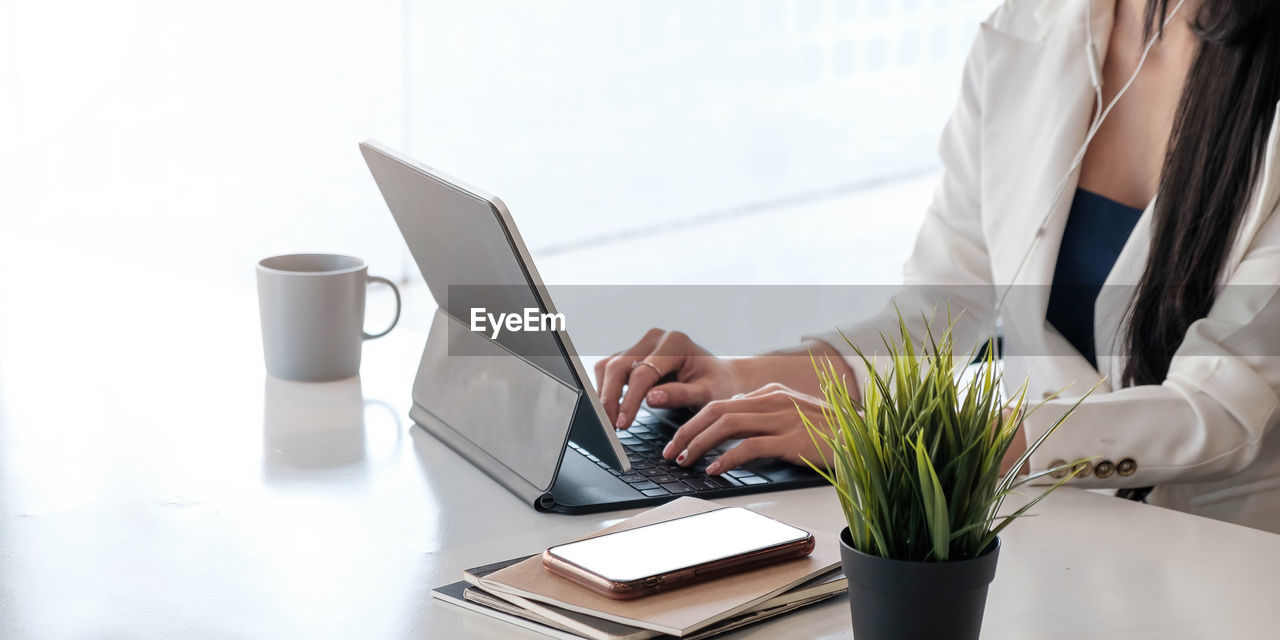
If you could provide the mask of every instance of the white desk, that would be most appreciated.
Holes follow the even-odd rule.
[[[85,289],[68,309],[31,309],[0,336],[0,638],[501,638],[538,636],[433,600],[429,589],[456,579],[463,568],[526,553],[591,531],[630,513],[572,517],[535,513],[406,420],[408,392],[422,336],[405,330],[366,344],[363,379],[318,386],[265,380],[252,291],[219,293],[162,288],[141,313],[142,297],[122,301],[111,289]],[[988,606],[985,638],[1017,640],[1265,638],[1280,630],[1280,536],[1079,492],[1062,491],[1009,531]],[[836,531],[842,526],[831,490],[812,489],[728,500],[807,526]],[[738,634],[750,638],[849,637],[847,603],[840,599]]]

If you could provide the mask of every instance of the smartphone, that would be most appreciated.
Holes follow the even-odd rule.
[[[613,599],[631,599],[807,555],[813,551],[816,541],[811,533],[743,508],[724,508],[549,548],[542,555],[543,566],[552,573]]]

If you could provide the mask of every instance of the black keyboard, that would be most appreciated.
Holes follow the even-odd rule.
[[[709,451],[698,461],[686,468],[663,458],[661,454],[669,439],[656,423],[644,424],[650,416],[642,416],[639,423],[617,433],[633,469],[625,474],[619,472],[574,442],[569,443],[573,449],[644,495],[650,497],[700,493],[769,483],[769,479],[745,469],[734,469],[717,476],[710,476],[705,473],[707,465],[724,451],[718,447]]]

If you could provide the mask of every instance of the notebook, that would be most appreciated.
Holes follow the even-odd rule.
[[[549,619],[566,618],[550,607],[664,634],[683,637],[714,624],[759,609],[762,604],[838,567],[840,563],[839,548],[835,536],[815,530],[816,548],[810,556],[686,587],[631,600],[613,600],[549,573],[542,566],[540,556],[533,556],[485,576],[472,576],[467,580],[487,593],[525,610]],[[597,532],[588,538],[721,508],[718,504],[690,497],[684,497]]]

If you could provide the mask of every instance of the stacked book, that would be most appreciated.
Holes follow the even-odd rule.
[[[613,600],[552,575],[541,567],[540,555],[522,557],[464,571],[463,580],[434,590],[435,598],[557,638],[591,638],[599,640],[646,640],[652,638],[707,638],[802,608],[847,591],[847,582],[840,570],[839,546],[833,536],[815,531],[816,550],[807,557],[633,600]],[[687,496],[639,515],[587,537],[634,528],[717,509],[720,505]]]

